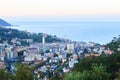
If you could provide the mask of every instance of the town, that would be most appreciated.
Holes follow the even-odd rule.
[[[7,42],[8,41],[3,41],[3,43],[0,43],[0,68],[3,69],[4,69],[11,73],[14,73],[15,67],[14,65],[19,62],[20,63],[29,65],[29,67],[33,69],[34,79],[36,80],[38,79],[49,80],[53,75],[62,76],[66,73],[71,72],[73,68],[75,63],[78,63],[82,58],[91,57],[89,56],[94,56],[109,55],[113,53],[109,48],[106,49],[104,45],[101,45],[97,43],[93,42],[82,42],[84,41],[79,42],[68,40],[67,40],[63,42],[54,42],[50,43],[46,42],[46,38],[47,34],[43,33],[42,34],[42,42],[34,42],[33,39],[23,39],[15,38],[11,39],[10,43],[14,44],[12,45]],[[24,41],[31,43],[29,45],[25,46],[21,45],[23,40]]]
[[[1,0],[0,3],[0,80],[120,80],[120,0]]]

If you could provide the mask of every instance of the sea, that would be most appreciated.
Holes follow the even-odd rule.
[[[102,44],[106,44],[110,42],[113,38],[114,37],[118,37],[120,34],[120,22],[118,21],[63,21],[65,20],[57,21],[52,21],[48,20],[50,21],[35,20],[29,21],[30,20],[23,21],[25,20],[16,20],[18,21],[14,21],[10,22],[15,26],[10,27],[12,28],[21,30],[25,30],[32,33],[46,33],[52,35],[56,35],[58,37],[69,39],[71,39],[73,41],[81,41],[90,42],[94,42]]]

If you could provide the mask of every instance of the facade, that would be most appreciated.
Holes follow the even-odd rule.
[[[74,43],[69,43],[71,44],[67,44],[67,52],[71,54],[74,53]]]

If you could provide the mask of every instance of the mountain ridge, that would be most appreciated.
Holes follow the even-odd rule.
[[[6,26],[11,26],[11,24],[6,21],[2,19],[0,19],[0,26],[3,26],[1,27]]]

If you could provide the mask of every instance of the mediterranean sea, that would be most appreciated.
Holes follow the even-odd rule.
[[[96,42],[103,44],[109,43],[115,35],[117,37],[119,34],[120,36],[120,22],[114,21],[107,21],[109,22],[105,21],[48,21],[36,20],[28,21],[30,20],[26,21],[19,20],[17,21],[12,22],[12,24],[16,25],[20,25],[18,26],[14,26],[11,28],[22,30],[27,30],[29,32],[42,33],[40,32],[45,33],[58,36],[58,37],[72,39],[70,40],[77,41],[83,41],[87,42],[91,41]]]

